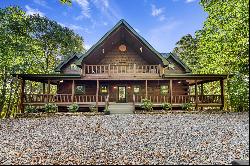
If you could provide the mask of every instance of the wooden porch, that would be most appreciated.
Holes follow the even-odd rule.
[[[95,105],[98,107],[103,107],[111,103],[115,103],[119,102],[116,97],[112,97],[113,90],[109,93],[105,94],[100,94],[100,84],[109,82],[111,87],[110,88],[117,91],[117,87],[116,80],[98,79],[86,80],[82,79],[80,75],[75,75],[71,77],[63,75],[55,75],[50,76],[46,75],[20,75],[21,87],[20,109],[23,111],[24,110],[24,106],[29,104],[42,106],[44,104],[53,102],[59,106],[67,106],[73,103],[73,102],[77,103],[82,107],[88,107],[91,105]],[[124,102],[129,103],[133,103],[135,107],[141,106],[143,98],[149,99],[153,103],[154,107],[160,107],[164,103],[170,103],[174,107],[179,107],[185,103],[190,103],[196,109],[206,107],[220,107],[222,110],[224,107],[224,81],[227,76],[225,75],[183,75],[178,74],[174,75],[170,75],[160,79],[143,80],[143,79],[136,81],[140,81],[142,85],[142,90],[141,94],[136,94],[132,93],[130,85],[126,87],[130,88],[130,97]],[[80,82],[85,82],[88,81],[93,81],[89,84],[93,85],[93,91],[92,95],[76,94],[75,91],[76,84]],[[24,89],[27,84],[26,80],[41,82],[43,86],[43,94],[39,93],[26,93]],[[218,80],[220,83],[220,94],[212,95],[204,94],[203,87],[205,83],[213,82]],[[70,93],[59,93],[51,94],[51,85],[59,85],[62,80],[66,81],[71,82],[69,89],[71,89]],[[173,87],[173,84],[178,82],[179,83],[184,82],[188,83],[188,89],[192,86],[194,87],[194,94],[176,94],[177,93]],[[158,82],[161,81],[170,88],[166,95],[155,93],[156,87],[154,87],[152,92],[152,83],[151,85],[151,89],[149,94],[149,83]],[[118,81],[121,82],[125,83],[127,79]],[[44,87],[47,81],[47,88]],[[128,80],[133,82],[131,84],[136,80]],[[198,93],[198,85],[200,90]]]

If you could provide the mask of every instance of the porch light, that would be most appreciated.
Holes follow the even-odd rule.
[[[129,89],[132,87],[128,86],[128,90]]]
[[[61,83],[63,83],[63,80],[58,81]]]
[[[180,82],[182,81],[178,81],[178,84],[182,83]]]
[[[112,87],[115,89],[117,89],[117,86]]]

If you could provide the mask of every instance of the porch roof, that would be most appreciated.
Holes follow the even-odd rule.
[[[190,83],[188,84],[190,85],[194,85],[195,83],[195,79],[197,82],[197,84],[207,83],[210,82],[222,80],[229,78],[230,78],[234,75],[229,74],[231,75],[223,74],[195,74],[187,73],[185,74],[173,74],[163,75],[163,78],[167,79],[178,80],[185,80]]]
[[[205,83],[222,80],[232,77],[232,75],[222,74],[195,74],[187,73],[185,74],[171,74],[163,75],[161,79],[159,76],[159,79],[147,79],[149,80],[185,80],[190,83],[188,84],[190,85],[194,85],[195,83],[195,79],[197,82],[197,84]],[[47,83],[48,79],[49,81],[50,79],[52,84],[56,84],[61,80],[70,80],[75,79],[80,80],[82,79],[80,74],[12,74],[12,76],[27,80]],[[120,79],[114,79],[116,78],[110,79],[101,79],[95,78],[97,79],[92,79],[94,80],[98,79],[99,80],[122,80]],[[127,78],[123,80],[143,80],[141,79],[135,79],[137,78],[129,79]],[[142,79],[145,80],[147,80],[146,79]]]
[[[80,79],[81,77],[81,75],[79,74],[12,74],[13,77],[17,77],[18,78],[32,81],[41,82],[47,83],[48,79],[49,81],[50,79],[52,84],[57,84],[57,81],[61,80],[65,80]]]

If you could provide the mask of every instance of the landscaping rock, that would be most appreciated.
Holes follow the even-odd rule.
[[[197,164],[201,165],[210,164],[230,164],[234,160],[249,160],[249,114],[245,113],[241,114],[157,114],[152,115],[148,114],[95,116],[71,116],[65,115],[35,118],[24,118],[0,120],[0,164],[6,165],[9,164],[98,164],[155,164]]]

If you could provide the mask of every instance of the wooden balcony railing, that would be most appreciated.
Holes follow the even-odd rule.
[[[153,74],[159,75],[160,74],[161,66],[159,65],[139,65],[133,64],[135,65],[83,65],[83,75],[95,75],[106,74],[110,76],[110,75],[115,74]]]

